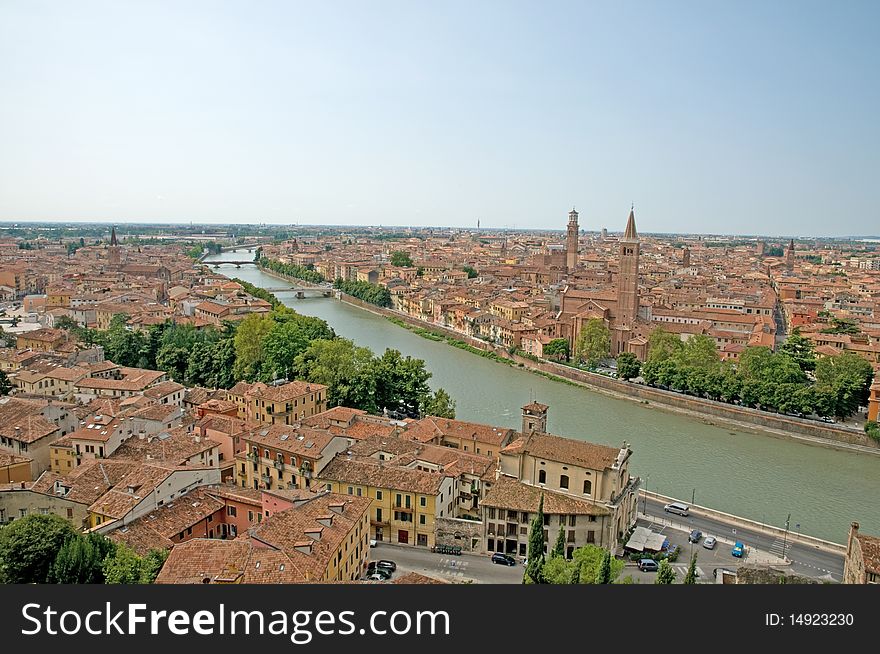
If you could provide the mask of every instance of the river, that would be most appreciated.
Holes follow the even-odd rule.
[[[292,293],[275,292],[280,301],[303,314],[324,318],[337,333],[379,353],[390,347],[427,362],[433,388],[444,387],[455,400],[458,419],[516,428],[521,425],[520,408],[532,398],[549,405],[549,432],[618,447],[626,440],[633,448],[632,471],[641,476],[650,490],[782,527],[790,512],[792,530],[837,542],[845,542],[850,522],[857,519],[866,533],[880,533],[880,457],[825,448],[711,424],[689,416],[677,414],[554,381],[419,336],[380,317],[330,298],[296,299]],[[285,283],[251,266],[220,265],[215,271],[264,287],[281,287]],[[241,258],[242,252],[229,252],[207,258],[210,262]]]

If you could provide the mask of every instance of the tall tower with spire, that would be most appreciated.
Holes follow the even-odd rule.
[[[619,273],[617,287],[617,312],[616,321],[619,326],[627,328],[632,327],[638,315],[639,303],[639,249],[640,245],[636,229],[634,214],[634,208],[631,208],[624,235],[620,241],[619,250]]]
[[[108,260],[111,265],[119,265],[120,261],[120,251],[115,230],[115,226],[113,226],[111,230],[110,245],[108,249]]]
[[[578,214],[574,207],[568,214],[568,220],[566,242],[566,268],[569,273],[574,272],[577,266],[579,229],[578,222]]]
[[[789,269],[793,268],[794,264],[794,243],[792,238],[785,252],[785,264]]]

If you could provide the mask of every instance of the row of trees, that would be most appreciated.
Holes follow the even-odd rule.
[[[302,266],[294,264],[286,263],[264,257],[260,257],[258,261],[259,267],[281,274],[299,279],[312,283],[321,283],[325,281],[323,276],[310,266]]]
[[[298,379],[327,385],[329,406],[343,405],[378,414],[385,409],[405,412],[410,416],[427,415],[455,418],[455,403],[443,388],[433,393],[428,383],[431,376],[423,360],[402,356],[398,350],[389,349],[379,357],[368,348],[356,346],[353,341],[339,338],[323,319],[302,315],[280,304],[269,313],[250,315],[238,323],[224,323],[223,327],[198,329],[169,321],[142,331],[128,329],[126,315],[115,315],[108,330],[102,331],[81,328],[69,319],[59,321],[59,326],[73,331],[85,342],[102,345],[107,358],[121,365],[166,371],[172,379],[187,386],[230,388],[239,380],[271,382],[280,379]]]
[[[695,335],[683,343],[677,335],[658,329],[651,333],[648,360],[641,368],[641,375],[647,384],[660,386],[701,397],[790,414],[848,417],[867,401],[873,373],[870,363],[852,353],[844,352],[836,356],[817,359],[814,354],[812,343],[795,331],[775,353],[766,347],[749,347],[741,354],[737,363],[721,362],[713,339],[704,335]]]
[[[118,544],[98,533],[82,534],[76,531],[67,520],[55,515],[28,515],[0,528],[0,583],[15,584],[47,583],[70,584],[148,584],[153,582],[169,554],[163,550],[152,550],[143,558],[124,544]]]
[[[378,285],[363,281],[347,281],[337,278],[332,286],[342,292],[362,300],[362,301],[382,307],[388,307],[392,306],[390,291],[386,288]]]

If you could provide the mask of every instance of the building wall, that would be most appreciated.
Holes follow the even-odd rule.
[[[11,463],[0,467],[0,484],[27,482],[32,481],[31,466],[31,461],[24,461],[16,463]]]
[[[75,528],[80,528],[88,523],[88,507],[71,501],[59,496],[37,493],[30,490],[20,489],[7,489],[0,491],[0,524],[4,524],[27,515],[38,514],[49,514],[56,515],[70,521]]]
[[[500,552],[522,557],[527,556],[528,530],[537,513],[512,511],[506,509],[493,507],[483,507],[483,535],[481,543],[486,553]],[[557,538],[561,519],[566,533],[566,555],[570,556],[571,551],[588,544],[592,544],[608,549],[614,549],[616,542],[607,536],[611,530],[610,519],[606,516],[545,514],[545,552],[552,548]]]

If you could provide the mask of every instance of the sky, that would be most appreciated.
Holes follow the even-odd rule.
[[[633,202],[640,231],[815,236],[880,234],[880,39],[880,2],[816,2],[811,0],[591,2],[517,1],[201,1],[169,2],[0,0],[0,220],[470,226],[506,228],[564,228],[571,206],[578,207],[581,229],[621,231]]]

